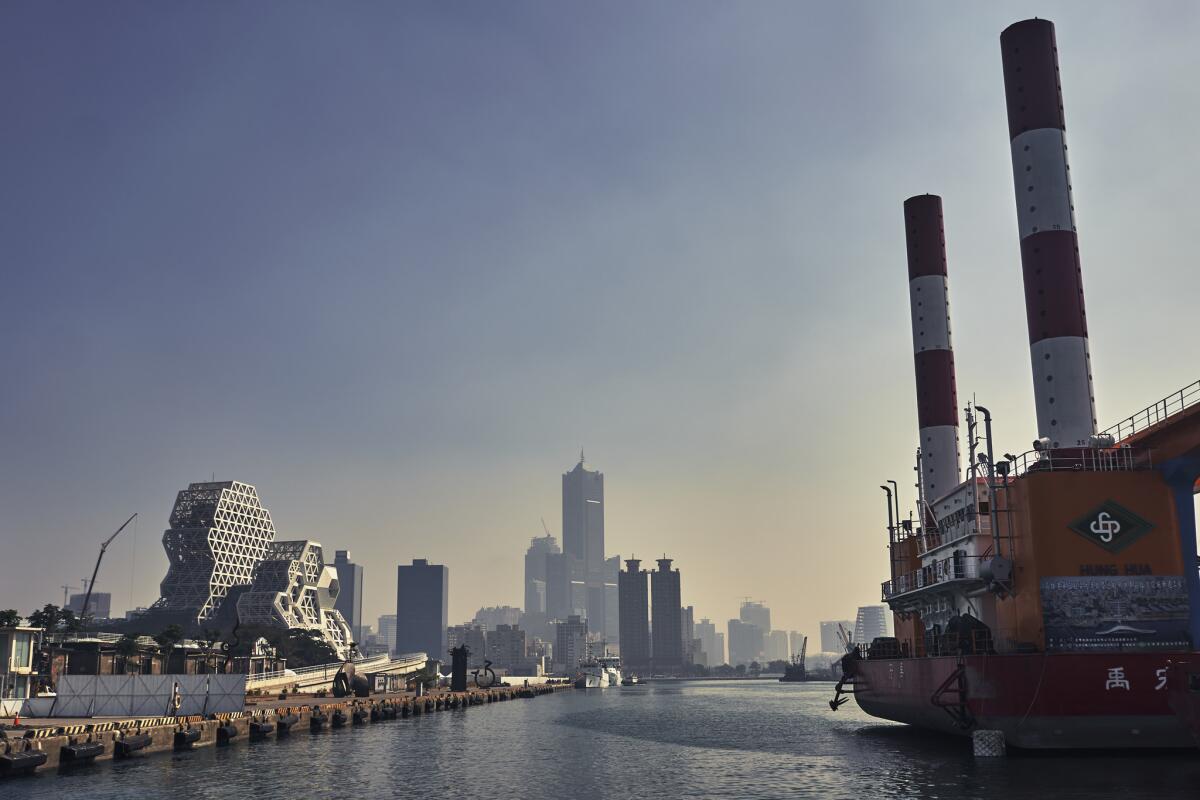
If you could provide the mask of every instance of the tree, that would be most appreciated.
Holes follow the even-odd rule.
[[[213,658],[216,644],[221,640],[222,636],[220,629],[210,628],[206,628],[202,634],[202,638],[196,640],[205,654],[205,667],[207,672],[216,672]]]
[[[183,629],[177,624],[170,624],[153,638],[163,652],[169,653],[183,640],[184,636]]]
[[[48,632],[53,632],[58,628],[63,618],[62,611],[58,606],[51,604],[46,604],[42,609],[33,611],[28,617],[31,626],[40,628],[44,628]]]
[[[289,668],[294,668],[332,663],[339,660],[337,653],[320,632],[315,630],[299,628],[291,628],[278,646],[278,650],[287,659]]]
[[[140,655],[141,649],[136,635],[126,633],[117,642],[115,647],[117,654],[122,657],[123,665],[123,670],[125,674],[135,674],[140,672]],[[131,673],[130,667],[131,659],[134,667]]]
[[[772,673],[782,673],[786,671],[789,666],[789,662],[781,659],[774,660],[771,660],[767,665],[765,671]]]
[[[0,628],[10,628],[18,626],[21,622],[21,618],[18,612],[14,609],[8,609],[6,610],[0,610]]]
[[[756,676],[761,673],[762,669],[760,664],[756,659],[749,664],[748,670],[750,674]]]

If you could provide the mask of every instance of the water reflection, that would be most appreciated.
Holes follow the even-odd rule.
[[[298,731],[289,739],[104,764],[60,775],[45,775],[0,783],[5,797],[54,798],[200,798],[407,797],[502,798],[665,798],[684,797],[759,798],[969,798],[1014,800],[1025,797],[1158,799],[1200,796],[1200,751],[1164,755],[1030,756],[976,762],[965,739],[929,734],[871,719],[850,703],[835,714],[828,709],[829,685],[748,682],[659,683],[512,702],[315,735]]]

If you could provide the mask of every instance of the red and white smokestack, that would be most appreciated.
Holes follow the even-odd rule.
[[[1048,438],[1053,447],[1087,446],[1097,429],[1081,272],[1065,136],[1065,123],[1054,27],[1050,21],[1035,19],[1015,23],[1000,35],[1007,106],[1039,438]]]
[[[904,204],[915,369],[923,485],[926,501],[932,502],[958,486],[960,464],[956,384],[949,315],[946,257],[941,197],[926,194],[909,198]]]

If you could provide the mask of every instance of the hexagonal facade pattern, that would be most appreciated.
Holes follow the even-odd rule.
[[[215,615],[231,587],[250,584],[256,567],[266,556],[275,538],[275,532],[269,512],[263,507],[253,486],[236,481],[193,483],[178,493],[170,518],[170,529],[164,532],[163,542],[170,564],[168,572],[161,584],[161,597],[154,608],[194,613],[196,623],[203,623]]]
[[[254,486],[236,481],[193,483],[178,493],[170,518],[170,528],[163,534],[163,545],[170,563],[167,575],[161,583],[161,597],[150,610],[181,613],[198,626],[216,618],[233,589],[236,600],[236,619],[244,624],[319,630],[342,658],[347,656],[353,633],[334,605],[340,589],[335,568],[325,563],[321,544],[309,541],[275,541],[276,533],[268,510],[263,507]]]
[[[323,547],[314,541],[276,541],[267,556],[255,570],[252,588],[239,597],[237,603],[238,620],[247,625],[271,625],[320,631],[342,658],[347,657],[353,634],[342,614],[333,607],[340,589],[335,568],[324,563]]]

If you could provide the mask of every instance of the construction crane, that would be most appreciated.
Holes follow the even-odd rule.
[[[838,637],[848,653],[853,647],[853,634],[849,631],[840,623],[838,625]]]
[[[64,597],[63,601],[62,608],[67,608],[69,599],[69,591],[79,588],[71,585],[61,585],[60,587],[64,592]]]
[[[86,591],[79,618],[81,622],[86,619],[91,595],[101,562],[108,547],[119,534],[139,515],[135,512],[109,537],[101,544],[100,550],[92,575],[91,580],[87,583]]]
[[[546,536],[549,537],[552,535],[547,525],[543,516],[541,518],[541,522]]]

